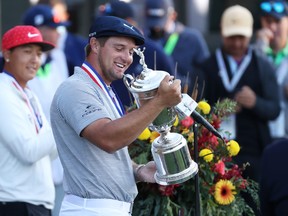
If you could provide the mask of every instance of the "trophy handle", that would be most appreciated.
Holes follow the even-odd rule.
[[[132,75],[128,74],[124,74],[123,81],[125,85],[129,90],[131,86],[131,83],[133,83],[134,79]]]

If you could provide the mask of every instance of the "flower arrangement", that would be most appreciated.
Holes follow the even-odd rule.
[[[186,138],[191,156],[198,164],[199,169],[198,176],[200,210],[201,214],[210,216],[223,215],[254,215],[252,208],[246,203],[243,197],[243,193],[249,194],[259,208],[258,191],[258,184],[250,179],[245,179],[242,175],[245,170],[246,164],[240,167],[233,162],[233,157],[239,153],[240,147],[236,141],[225,138],[224,141],[218,138],[201,125],[197,126],[197,141],[199,152],[195,156],[194,147],[195,140],[193,128],[194,121],[190,116],[183,119],[177,117],[171,131],[182,134]],[[135,201],[132,215],[147,216],[155,215],[159,216],[190,215],[195,215],[197,194],[196,193],[196,178],[192,178],[183,183],[165,186],[147,183],[138,183],[138,187],[139,193]],[[197,111],[205,117],[216,129],[220,131],[221,122],[230,114],[235,111],[236,103],[228,99],[216,103],[212,109],[206,101],[199,101]],[[152,160],[151,145],[153,141],[159,134],[146,128],[134,143],[129,148],[130,155],[135,162],[140,163],[145,163]],[[225,132],[226,136],[229,137],[229,132]]]

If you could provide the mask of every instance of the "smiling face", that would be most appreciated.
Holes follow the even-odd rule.
[[[99,39],[92,38],[90,43],[92,51],[92,55],[97,56],[90,61],[94,62],[92,64],[100,75],[101,75],[105,82],[108,86],[114,80],[122,79],[124,74],[128,67],[132,64],[133,60],[133,52],[134,54],[133,48],[136,48],[135,42],[133,39],[126,37],[110,37],[101,44],[101,38]]]
[[[29,44],[27,45],[19,46],[12,49],[3,51],[3,55],[5,59],[10,61],[6,61],[3,69],[12,74],[21,87],[26,87],[27,82],[35,77],[38,70],[41,64],[41,60],[42,50],[40,46],[38,45],[33,44]]]

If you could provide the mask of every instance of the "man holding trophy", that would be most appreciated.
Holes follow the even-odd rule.
[[[55,95],[51,108],[51,124],[64,171],[64,190],[66,194],[61,207],[60,216],[95,215],[108,216],[112,215],[127,216],[132,214],[133,201],[137,194],[136,181],[155,182],[154,176],[156,171],[155,162],[150,162],[144,166],[134,164],[129,156],[127,146],[133,142],[141,133],[147,127],[155,120],[163,110],[175,106],[181,102],[181,90],[180,81],[168,75],[163,76],[159,83],[156,94],[137,109],[126,114],[120,101],[110,85],[112,81],[123,78],[125,70],[129,67],[133,60],[133,54],[136,47],[144,43],[144,38],[139,30],[122,19],[110,16],[104,16],[96,19],[89,32],[89,42],[86,48],[86,59],[81,67],[76,67],[74,74],[59,87]]]

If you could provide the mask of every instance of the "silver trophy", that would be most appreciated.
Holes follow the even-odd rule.
[[[186,181],[194,176],[198,171],[198,166],[191,158],[186,139],[181,134],[170,132],[171,127],[172,127],[177,115],[182,118],[191,114],[197,106],[197,103],[190,97],[186,94],[182,94],[182,101],[177,106],[164,109],[152,123],[149,127],[152,130],[156,131],[161,135],[153,141],[151,150],[157,169],[155,176],[156,182],[161,185],[165,185],[178,184]],[[145,63],[144,51],[139,48],[134,50],[140,57],[140,63],[143,67],[143,72],[135,78],[129,74],[125,74],[123,79],[126,86],[135,98],[138,109],[146,102],[155,96],[160,83],[168,73],[164,71],[154,70],[149,69]]]

